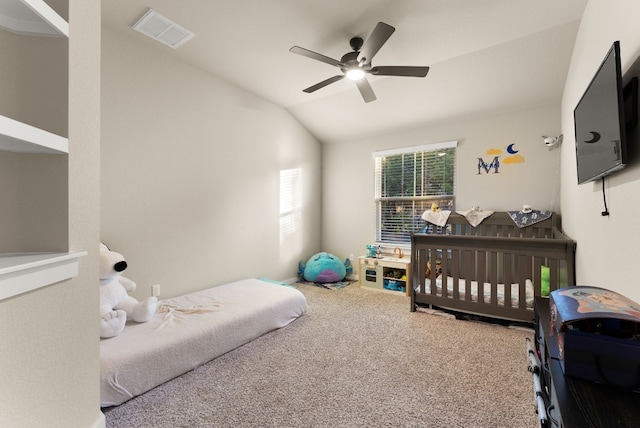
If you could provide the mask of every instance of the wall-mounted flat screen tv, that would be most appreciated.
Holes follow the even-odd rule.
[[[576,144],[577,172],[578,184],[586,183],[608,175],[625,167],[627,162],[627,149],[626,142],[623,86],[620,61],[620,53],[619,42],[615,41],[574,110],[574,117]]]

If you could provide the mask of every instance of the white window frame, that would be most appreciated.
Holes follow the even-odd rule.
[[[424,189],[419,190],[420,194],[416,194],[418,189],[411,190],[412,195],[384,195],[382,177],[384,173],[382,163],[384,158],[399,155],[417,155],[426,152],[436,152],[454,148],[454,159],[458,141],[449,141],[432,144],[373,152],[374,164],[375,210],[375,241],[377,245],[390,246],[409,247],[412,233],[420,232],[426,226],[426,222],[420,218],[422,214],[434,202],[450,210],[455,210],[456,184],[456,169],[455,160],[450,166],[453,170],[453,194],[445,194]],[[409,219],[406,223],[392,218],[392,224],[399,232],[391,232],[381,224],[389,217],[383,214],[385,205],[394,204],[400,210],[406,210],[405,217]],[[424,175],[425,171],[415,171],[414,174]]]

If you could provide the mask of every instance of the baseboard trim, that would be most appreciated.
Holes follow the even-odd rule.
[[[105,415],[101,412],[99,412],[99,416],[98,417],[90,427],[91,428],[106,428],[106,420]]]

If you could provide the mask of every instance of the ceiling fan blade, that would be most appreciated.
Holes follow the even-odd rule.
[[[311,93],[328,85],[336,82],[343,79],[346,76],[342,75],[337,75],[330,78],[311,86],[303,90],[303,92],[307,93]]]
[[[378,23],[362,47],[357,59],[360,64],[370,64],[372,59],[379,50],[394,32],[395,28],[383,22],[378,22]]]
[[[373,101],[377,99],[368,81],[364,78],[358,80],[354,80],[363,98],[366,103]]]
[[[289,51],[293,53],[297,54],[329,64],[338,67],[342,66],[342,63],[336,60],[326,56],[304,48],[297,46],[293,46]]]
[[[370,69],[370,74],[374,75],[391,76],[425,77],[429,70],[428,66],[423,67],[417,66],[377,66]]]

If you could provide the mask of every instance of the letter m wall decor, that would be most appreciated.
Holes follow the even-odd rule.
[[[483,169],[485,173],[489,174],[491,169],[493,169],[495,174],[499,173],[499,167],[500,165],[499,156],[495,156],[491,162],[489,164],[485,162],[483,158],[479,157],[478,160],[478,166],[477,164],[478,172],[479,176],[482,172]]]

